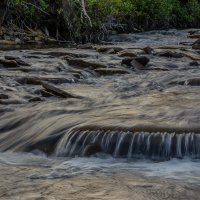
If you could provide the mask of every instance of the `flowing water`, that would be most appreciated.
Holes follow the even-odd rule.
[[[199,193],[198,188],[200,184],[200,124],[200,51],[192,49],[191,45],[195,40],[188,37],[188,30],[171,30],[167,31],[155,31],[137,34],[127,34],[111,36],[107,45],[95,45],[91,48],[63,48],[36,49],[26,50],[0,50],[0,57],[7,56],[18,57],[30,66],[6,67],[0,64],[0,146],[0,159],[1,181],[0,198],[7,199],[134,199],[170,199],[198,199]],[[144,69],[121,64],[124,52],[147,57],[151,60]],[[71,95],[67,99],[55,92],[49,91],[44,84],[48,84]],[[143,47],[150,46],[153,52],[149,54],[145,53]],[[88,153],[93,155],[89,158],[84,157]],[[116,48],[121,48],[119,52],[114,52]],[[70,60],[77,61],[72,64]],[[68,191],[66,197],[64,191]],[[12,186],[12,182],[17,184]]]

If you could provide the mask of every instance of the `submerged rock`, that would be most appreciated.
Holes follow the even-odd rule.
[[[200,39],[199,39],[193,43],[192,48],[195,49],[200,49]]]
[[[161,52],[157,54],[157,55],[161,57],[174,58],[181,58],[185,56],[181,53],[179,53],[171,51],[164,51],[166,52]]]
[[[1,93],[0,95],[0,99],[8,99],[10,97],[8,95]]]
[[[95,73],[96,72],[102,75],[106,75],[121,74],[125,74],[129,73],[129,72],[123,69],[113,68],[98,68],[100,69],[95,69]]]
[[[134,58],[135,57],[132,57],[128,58],[124,58],[121,63],[123,66],[123,64],[129,66],[131,66],[131,63]]]
[[[90,156],[96,153],[102,152],[102,149],[100,145],[98,144],[88,144],[84,149],[82,155],[83,156]]]
[[[125,49],[121,47],[108,47],[104,46],[106,47],[99,47],[95,49],[99,52],[106,52],[111,49],[114,50],[115,53],[119,52]]]
[[[148,47],[143,48],[144,53],[149,54],[153,54],[154,52],[154,51],[151,47],[147,46]]]
[[[78,97],[65,91],[66,90],[63,90],[51,84],[45,83],[47,82],[43,82],[41,83],[44,89],[53,94],[57,96],[63,97],[66,98],[78,98]]]
[[[40,97],[34,97],[30,99],[29,98],[29,102],[33,102],[44,101],[44,98]]]
[[[8,60],[0,58],[0,64],[4,66],[6,68],[12,68],[19,67],[18,63],[14,60]]]
[[[144,56],[140,56],[140,57],[135,58],[131,61],[130,65],[131,63],[131,66],[137,69],[141,69],[142,70],[147,68],[147,65],[149,62],[150,61],[148,57]]]
[[[192,66],[199,66],[199,63],[196,61],[192,61],[194,62],[190,62],[189,65]]]
[[[91,67],[95,69],[98,68],[105,68],[109,67],[105,64],[97,62],[86,61],[81,59],[77,59],[65,57],[65,58],[71,66],[72,65],[79,67],[87,68]]]
[[[194,86],[200,86],[200,78],[199,77],[197,78],[192,78],[182,82],[180,82],[181,85],[185,85]]]
[[[134,57],[138,56],[134,53],[126,51],[120,51],[122,52],[118,52],[118,56],[121,57]]]
[[[150,61],[148,57],[144,56],[138,56],[140,57],[136,57],[134,60],[141,64],[141,65],[146,66],[149,62]]]
[[[18,57],[10,56],[5,56],[6,61],[7,60],[11,60],[12,62],[12,60],[18,62],[16,63],[22,66],[29,66],[31,65],[27,63],[22,60]]]

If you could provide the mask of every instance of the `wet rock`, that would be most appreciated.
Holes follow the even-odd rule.
[[[154,52],[154,51],[151,47],[147,46],[148,47],[143,48],[144,53],[149,54],[153,54]]]
[[[105,68],[109,67],[105,64],[96,62],[86,61],[81,59],[65,58],[71,66],[72,65],[79,67],[86,68],[87,68],[91,67],[95,69],[98,68]]]
[[[13,60],[17,62],[17,64],[21,65],[22,66],[29,66],[31,65],[27,63],[22,60],[18,57],[10,56],[5,56],[5,59],[8,60]]]
[[[190,38],[200,38],[200,33],[195,33],[188,36]]]
[[[188,64],[191,66],[199,66],[199,63],[197,61],[193,61]]]
[[[27,102],[25,100],[13,99],[0,99],[0,104],[6,105],[15,104],[23,104]]]
[[[50,44],[57,44],[58,42],[59,41],[53,38],[45,37],[44,40],[45,43]]]
[[[19,57],[11,56],[6,55],[6,56],[3,57],[7,60],[14,60],[19,59]]]
[[[115,54],[116,53],[114,49],[113,48],[108,50],[105,52],[108,54]]]
[[[99,52],[103,52],[101,53],[105,52],[109,51],[107,50],[113,49],[115,53],[119,52],[125,49],[122,48],[120,47],[99,47],[95,49]]]
[[[182,54],[187,57],[195,61],[200,61],[200,56],[195,53],[187,52],[183,52]]]
[[[6,68],[12,68],[19,67],[18,63],[14,60],[8,60],[0,58],[0,64],[4,66]]]
[[[120,57],[134,57],[138,56],[134,53],[126,51],[121,51],[123,52],[119,52],[118,55]]]
[[[129,73],[129,72],[123,69],[113,68],[98,68],[100,69],[95,69],[95,72],[99,73],[101,75],[106,75],[121,74],[125,74]]]
[[[90,55],[81,53],[75,53],[67,52],[63,55],[65,56],[64,59],[67,58],[86,58],[90,57]]]
[[[192,48],[195,49],[200,49],[200,39],[199,39],[193,43]]]
[[[187,80],[186,80],[184,84],[184,85],[195,86],[200,86],[200,78],[192,78]]]
[[[0,93],[0,99],[8,99],[10,97],[8,95]]]
[[[123,66],[123,64],[129,66],[131,66],[131,63],[134,58],[135,57],[132,57],[128,58],[124,58],[121,63]]]
[[[181,58],[185,56],[181,53],[179,53],[171,51],[164,51],[166,52],[161,52],[157,54],[157,55],[161,57],[174,58]]]
[[[41,79],[37,77],[20,77],[22,78],[18,78],[16,81],[19,83],[24,85],[24,84],[39,85],[41,84]]]
[[[164,66],[160,66],[158,67],[153,65],[149,65],[147,66],[139,69],[143,69],[151,71],[169,71],[169,69]]]
[[[16,45],[16,42],[15,41],[5,40],[0,40],[0,44],[3,45]]]
[[[138,56],[140,57],[136,57],[134,60],[139,63],[143,66],[146,66],[149,62],[150,61],[148,57],[144,56]]]
[[[147,68],[135,60],[132,60],[131,63],[131,67],[133,67],[135,69],[143,70]]]
[[[57,96],[59,96],[65,98],[78,98],[78,97],[74,95],[67,92],[66,91],[54,86],[54,85],[44,82],[42,82],[42,85],[44,89],[53,94]]]
[[[19,38],[15,38],[15,43],[17,44],[21,44],[22,42]]]
[[[93,47],[91,43],[86,43],[88,44],[82,44],[77,46],[78,49],[93,49]]]
[[[44,97],[50,97],[55,96],[53,94],[45,90],[40,90],[41,95]]]
[[[55,151],[56,145],[58,142],[61,136],[60,134],[54,134],[56,135],[52,135],[46,138],[44,138],[39,141],[38,141],[31,145],[26,147],[24,150],[24,151],[29,152],[36,151],[34,150],[39,150],[49,155],[50,155]]]
[[[50,77],[46,76],[48,77],[43,76],[39,77],[29,76],[31,77],[26,76],[28,77],[22,77],[17,79],[16,81],[21,84],[26,84],[37,85],[41,85],[42,80],[43,81],[47,81],[55,84],[70,83],[73,81],[71,80],[66,78],[58,77]]]
[[[44,98],[40,97],[34,97],[30,99],[29,98],[29,102],[33,102],[44,101]]]
[[[83,151],[82,156],[87,156],[85,157],[90,156],[96,153],[102,152],[102,149],[100,145],[96,144],[90,144],[86,146]]]

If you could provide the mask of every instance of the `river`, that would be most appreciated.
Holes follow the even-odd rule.
[[[195,39],[187,36],[192,32],[200,30],[165,30],[133,34],[112,35],[107,42],[97,45],[88,44],[70,47],[36,48],[23,48],[14,50],[6,47],[0,51],[0,118],[0,199],[129,199],[139,200],[146,199],[192,199],[196,200],[200,199],[199,195],[200,177],[200,124],[200,51],[191,47]],[[4,57],[15,62],[11,64],[5,61]]]

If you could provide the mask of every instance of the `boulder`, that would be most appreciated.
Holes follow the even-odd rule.
[[[83,156],[90,156],[96,153],[102,152],[102,149],[100,145],[98,144],[88,144],[84,149],[82,155]]]
[[[200,49],[200,39],[199,39],[193,43],[192,48],[195,49]]]
[[[14,68],[19,67],[18,63],[14,60],[8,60],[1,58],[0,59],[0,64],[4,66],[6,68]]]
[[[144,56],[138,56],[140,57],[136,57],[134,60],[139,63],[143,66],[146,66],[149,62],[150,61],[148,57]]]
[[[154,52],[154,51],[151,47],[147,46],[148,47],[143,48],[144,53],[149,54],[153,54]]]
[[[124,58],[121,63],[123,65],[131,66],[131,63],[134,58],[135,57],[131,57],[127,58]]]
[[[128,66],[131,66],[138,69],[145,69],[147,64],[149,63],[149,58],[145,56],[141,56],[134,58],[135,57],[130,58],[126,58],[122,60],[122,64],[124,64]]]

